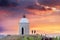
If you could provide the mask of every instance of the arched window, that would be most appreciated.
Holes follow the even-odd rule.
[[[22,26],[22,36],[24,33],[24,28]]]

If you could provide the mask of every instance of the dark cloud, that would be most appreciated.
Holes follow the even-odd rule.
[[[34,9],[41,10],[45,10],[45,8],[41,6],[36,5],[36,0],[20,0],[20,4],[19,2],[20,7],[24,7],[25,9],[25,7],[29,9]]]
[[[22,14],[32,14],[30,13],[26,10],[25,9],[26,6],[34,4],[32,1],[33,0],[27,1],[28,0],[24,1],[20,0],[19,4],[16,5],[16,7],[9,7],[10,6],[15,4],[17,3],[13,1],[17,1],[15,0],[1,0],[0,3],[1,5],[0,6],[4,6],[0,8],[0,10],[4,10],[2,13],[4,12],[5,14],[2,16],[7,17],[16,17],[21,15]],[[7,7],[7,6],[8,6],[8,7]]]
[[[23,1],[20,1],[19,6],[21,7],[25,7],[30,5],[34,5],[34,2],[30,0],[31,1],[25,1],[27,0]]]
[[[39,6],[35,4],[36,5],[30,5],[25,8],[32,9],[42,10],[46,10],[45,7]]]
[[[52,6],[60,5],[60,0],[38,0],[39,3],[43,5]]]
[[[31,5],[35,2],[33,0],[27,1],[29,0],[22,0],[18,1],[14,0],[0,0],[0,6],[4,6],[2,7],[9,6],[22,6],[23,7],[29,5]]]
[[[23,14],[33,14],[31,13],[26,10],[22,8],[23,9],[19,8],[8,8],[2,9],[4,8],[0,9],[3,10],[1,15],[0,16],[1,18],[0,19],[5,18],[10,18],[8,17],[13,18],[21,17]],[[1,19],[1,21],[2,21],[2,20]]]
[[[9,0],[0,0],[0,6],[6,7],[9,6],[16,6],[18,4],[14,2],[9,3]]]
[[[29,1],[25,0],[25,1],[20,0],[19,6],[18,4],[16,7],[10,7],[12,8],[9,7],[5,8],[5,7],[0,9],[0,10],[4,10],[4,11],[6,14],[2,16],[7,17],[17,17],[21,15],[22,14],[33,14],[24,9],[34,9],[44,11],[46,11],[46,7],[45,9],[45,7],[40,5],[41,6],[39,6],[34,3],[35,2],[31,0]],[[8,6],[8,4],[13,4],[13,5],[17,2],[10,2],[7,0],[3,0],[1,1],[0,2],[2,6]],[[49,8],[47,10],[51,10],[53,9]],[[17,7],[18,5],[19,7],[20,8]]]
[[[30,5],[25,8],[30,9],[34,10],[32,9],[34,9],[42,11],[51,10],[53,10],[49,7],[50,8],[45,8],[45,6],[39,5],[33,4],[35,5]]]
[[[8,0],[0,0],[0,6],[8,6]]]

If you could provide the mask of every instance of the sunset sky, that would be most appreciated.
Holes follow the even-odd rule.
[[[60,0],[9,0],[8,3],[9,1],[9,5],[8,6],[4,5],[5,6],[0,6],[0,34],[18,34],[18,30],[19,30],[18,26],[20,26],[18,24],[24,13],[28,19],[30,23],[30,32],[31,34],[31,30],[36,30],[37,32],[37,34],[54,34],[58,33],[59,35],[60,31]],[[11,4],[14,2],[17,3],[15,6]],[[3,1],[2,3],[4,3]]]

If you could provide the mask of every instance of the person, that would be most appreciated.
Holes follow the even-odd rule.
[[[33,35],[33,31],[32,29],[32,33]]]
[[[36,30],[34,30],[34,35],[36,32]]]

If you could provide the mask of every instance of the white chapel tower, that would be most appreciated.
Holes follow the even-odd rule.
[[[19,23],[19,35],[29,35],[29,22],[25,15],[24,14]]]

